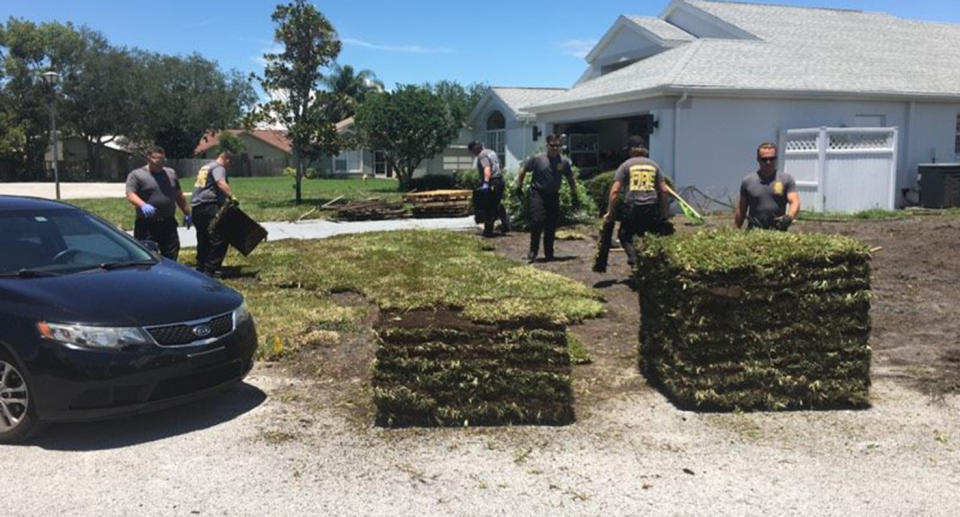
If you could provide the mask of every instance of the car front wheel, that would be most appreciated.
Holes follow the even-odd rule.
[[[17,443],[26,439],[36,430],[38,423],[35,409],[31,403],[29,386],[24,376],[18,368],[12,358],[4,351],[0,351],[0,443]]]

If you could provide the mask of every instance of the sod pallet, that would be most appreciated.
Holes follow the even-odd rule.
[[[869,406],[870,252],[863,244],[843,236],[759,231],[706,231],[669,238],[646,237],[637,270],[641,316],[639,364],[647,377],[681,408],[708,410],[772,410]]]
[[[376,424],[383,427],[493,425],[562,425],[573,421],[571,377],[571,365],[564,326],[545,323],[535,327],[481,324],[467,321],[450,312],[415,312],[385,315],[377,326],[378,342],[373,377],[374,402],[377,408]]]
[[[352,201],[347,203],[336,208],[336,215],[337,219],[350,221],[373,220],[380,220],[401,218],[406,216],[407,212],[402,203],[392,203],[377,199],[362,201]]]
[[[445,217],[459,217],[469,215],[471,211],[471,200],[472,192],[468,190],[436,190],[424,192],[410,193],[403,196],[404,201],[412,205],[412,213],[415,218]]]

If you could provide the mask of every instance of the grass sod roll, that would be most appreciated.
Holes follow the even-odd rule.
[[[477,323],[454,312],[385,313],[377,329],[379,340],[373,374],[374,402],[377,408],[376,424],[385,427],[491,425],[561,425],[573,422],[571,364],[565,326],[544,322],[543,327],[517,327],[511,324]]]
[[[844,236],[757,231],[713,230],[667,237],[646,236],[637,269],[641,322],[639,335],[640,365],[644,372],[678,407],[716,411],[863,407],[869,405],[870,255],[867,246]]]

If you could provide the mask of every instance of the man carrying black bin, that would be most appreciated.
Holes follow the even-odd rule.
[[[474,208],[484,211],[485,216],[483,222],[484,226],[483,237],[492,237],[494,224],[498,217],[501,222],[501,230],[505,234],[511,230],[510,220],[502,201],[505,186],[498,155],[493,150],[485,149],[480,141],[473,141],[468,144],[468,149],[477,160],[477,166],[481,181],[481,186],[478,190],[483,195],[479,198],[484,200],[485,206]]]
[[[191,222],[191,213],[190,206],[186,201],[174,170],[165,166],[165,150],[158,146],[149,148],[146,156],[148,163],[143,167],[134,170],[129,173],[126,180],[126,198],[136,209],[136,216],[134,228],[134,237],[139,240],[156,242],[162,256],[174,260],[178,258],[180,243],[177,231],[176,206],[179,206],[184,214],[184,224],[189,229]]]
[[[222,150],[214,161],[208,163],[199,169],[191,199],[192,210],[197,233],[197,271],[213,276],[218,275],[228,247],[228,242],[215,231],[211,231],[211,224],[214,218],[227,199],[232,199],[231,189],[228,182],[227,172],[232,160],[232,152]]]
[[[545,260],[550,262],[554,257],[554,244],[556,228],[559,220],[560,203],[559,194],[562,180],[565,176],[571,189],[573,209],[579,208],[575,179],[572,172],[572,162],[560,154],[560,142],[557,135],[550,135],[546,138],[547,152],[529,158],[520,168],[516,187],[518,196],[522,198],[523,192],[522,188],[526,172],[531,170],[532,174],[528,211],[531,225],[530,232],[530,244],[527,259],[530,264],[537,259],[542,232]]]
[[[618,235],[621,245],[628,256],[628,263],[632,266],[637,263],[637,254],[632,242],[635,236],[642,236],[647,232],[658,234],[671,234],[674,228],[666,220],[668,213],[668,194],[659,165],[648,158],[649,154],[644,145],[644,139],[639,136],[630,136],[628,140],[628,153],[630,157],[617,169],[609,195],[608,209],[604,219],[611,223],[614,219],[614,212],[620,190],[625,186],[624,206],[626,213],[622,215],[622,221]]]

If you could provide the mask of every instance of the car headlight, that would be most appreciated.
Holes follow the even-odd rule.
[[[153,344],[153,340],[143,329],[136,327],[102,327],[68,324],[62,324],[39,322],[37,328],[43,338],[84,347],[110,349],[120,349],[129,345]]]
[[[252,320],[253,318],[249,310],[245,301],[244,300],[238,308],[234,310],[234,325],[236,328],[240,324]]]

